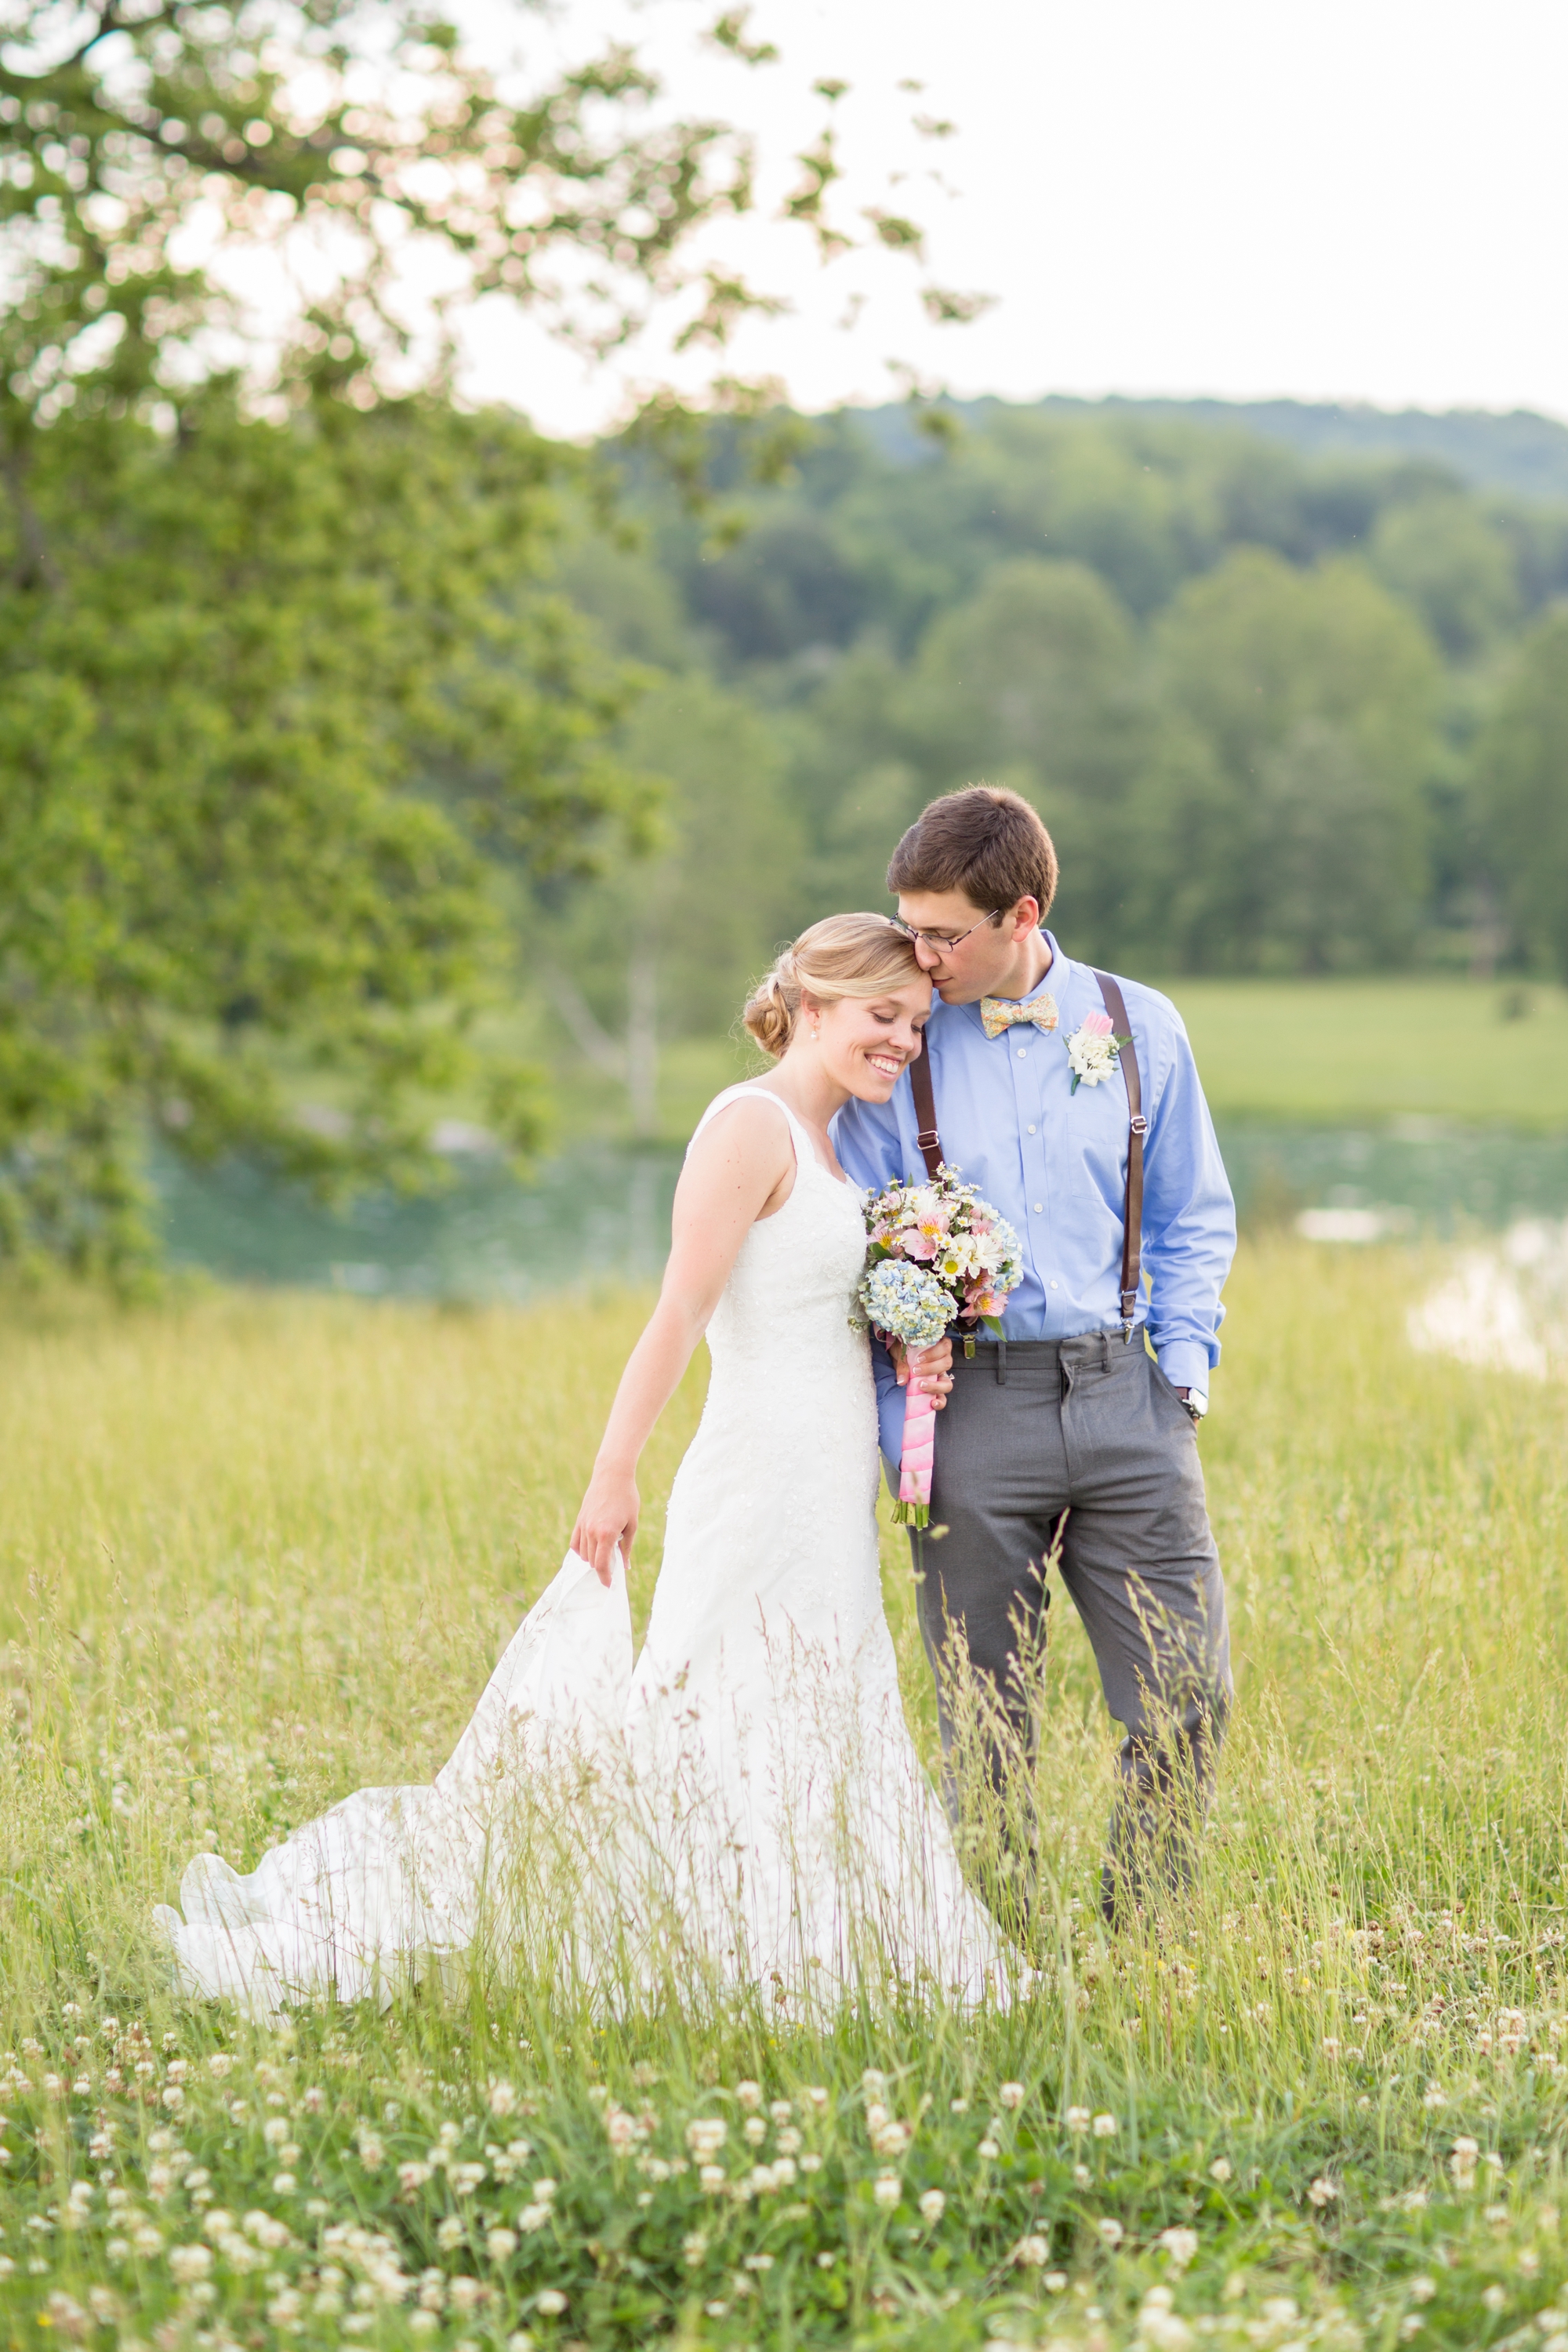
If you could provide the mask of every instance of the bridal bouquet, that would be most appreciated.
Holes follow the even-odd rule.
[[[869,1240],[868,1265],[857,1296],[866,1320],[884,1337],[916,1348],[935,1344],[954,1323],[984,1323],[998,1337],[1005,1297],[1023,1278],[1018,1237],[990,1204],[944,1164],[935,1179],[922,1184],[894,1183],[867,1202],[865,1213]],[[922,1528],[928,1525],[934,1444],[935,1401],[911,1390],[908,1397],[895,1520]]]

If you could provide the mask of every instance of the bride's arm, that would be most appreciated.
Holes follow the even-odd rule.
[[[788,1197],[795,1171],[789,1129],[776,1109],[742,1101],[730,1106],[710,1122],[690,1147],[674,1199],[671,1248],[657,1307],[626,1363],[572,1537],[572,1549],[592,1565],[606,1588],[617,1546],[628,1565],[641,1507],[635,1475],[639,1455],[660,1413],[678,1386],[726,1284],[744,1236],[759,1216]]]

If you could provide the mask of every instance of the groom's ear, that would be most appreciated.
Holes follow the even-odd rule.
[[[1025,895],[1016,901],[1009,917],[1005,919],[1010,925],[1010,937],[1015,944],[1020,943],[1032,931],[1039,928],[1042,918],[1039,901],[1032,896]]]

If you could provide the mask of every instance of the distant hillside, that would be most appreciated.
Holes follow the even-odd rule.
[[[1241,428],[1279,441],[1308,456],[1410,456],[1436,460],[1470,486],[1504,490],[1531,500],[1568,502],[1568,424],[1533,413],[1382,411],[1370,406],[1309,404],[1291,400],[1245,403],[1216,400],[1138,400],[1117,395],[1097,401],[1056,394],[1037,403],[1007,404],[993,397],[950,404],[955,414],[978,425],[998,410],[1086,416],[1139,414],[1220,428]],[[900,405],[859,412],[885,456],[911,462],[930,454],[931,443],[914,429],[908,408]]]

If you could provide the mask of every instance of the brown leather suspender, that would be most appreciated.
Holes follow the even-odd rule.
[[[1141,1108],[1141,1076],[1125,1001],[1118,981],[1110,974],[1097,970],[1094,973],[1116,1034],[1129,1039],[1119,1056],[1126,1086],[1129,1108],[1129,1130],[1124,1210],[1124,1230],[1121,1280],[1121,1314],[1125,1344],[1131,1340],[1140,1286],[1144,1139],[1149,1123]]]
[[[1131,1340],[1140,1286],[1144,1139],[1149,1127],[1141,1107],[1141,1077],[1135,1046],[1130,1042],[1120,1055],[1129,1102],[1129,1133],[1123,1220],[1124,1231],[1121,1276],[1121,1316],[1125,1343]],[[923,1031],[920,1053],[910,1066],[911,1086],[919,1123],[917,1139],[930,1179],[935,1179],[942,1162],[942,1150],[937,1122],[930,1057]],[[1116,1034],[1131,1040],[1131,1026],[1121,986],[1113,976],[1097,970],[1094,974]]]
[[[935,1181],[942,1164],[942,1146],[937,1126],[931,1064],[925,1033],[922,1029],[920,1053],[910,1066],[911,1087],[920,1126],[917,1139],[931,1181]]]

